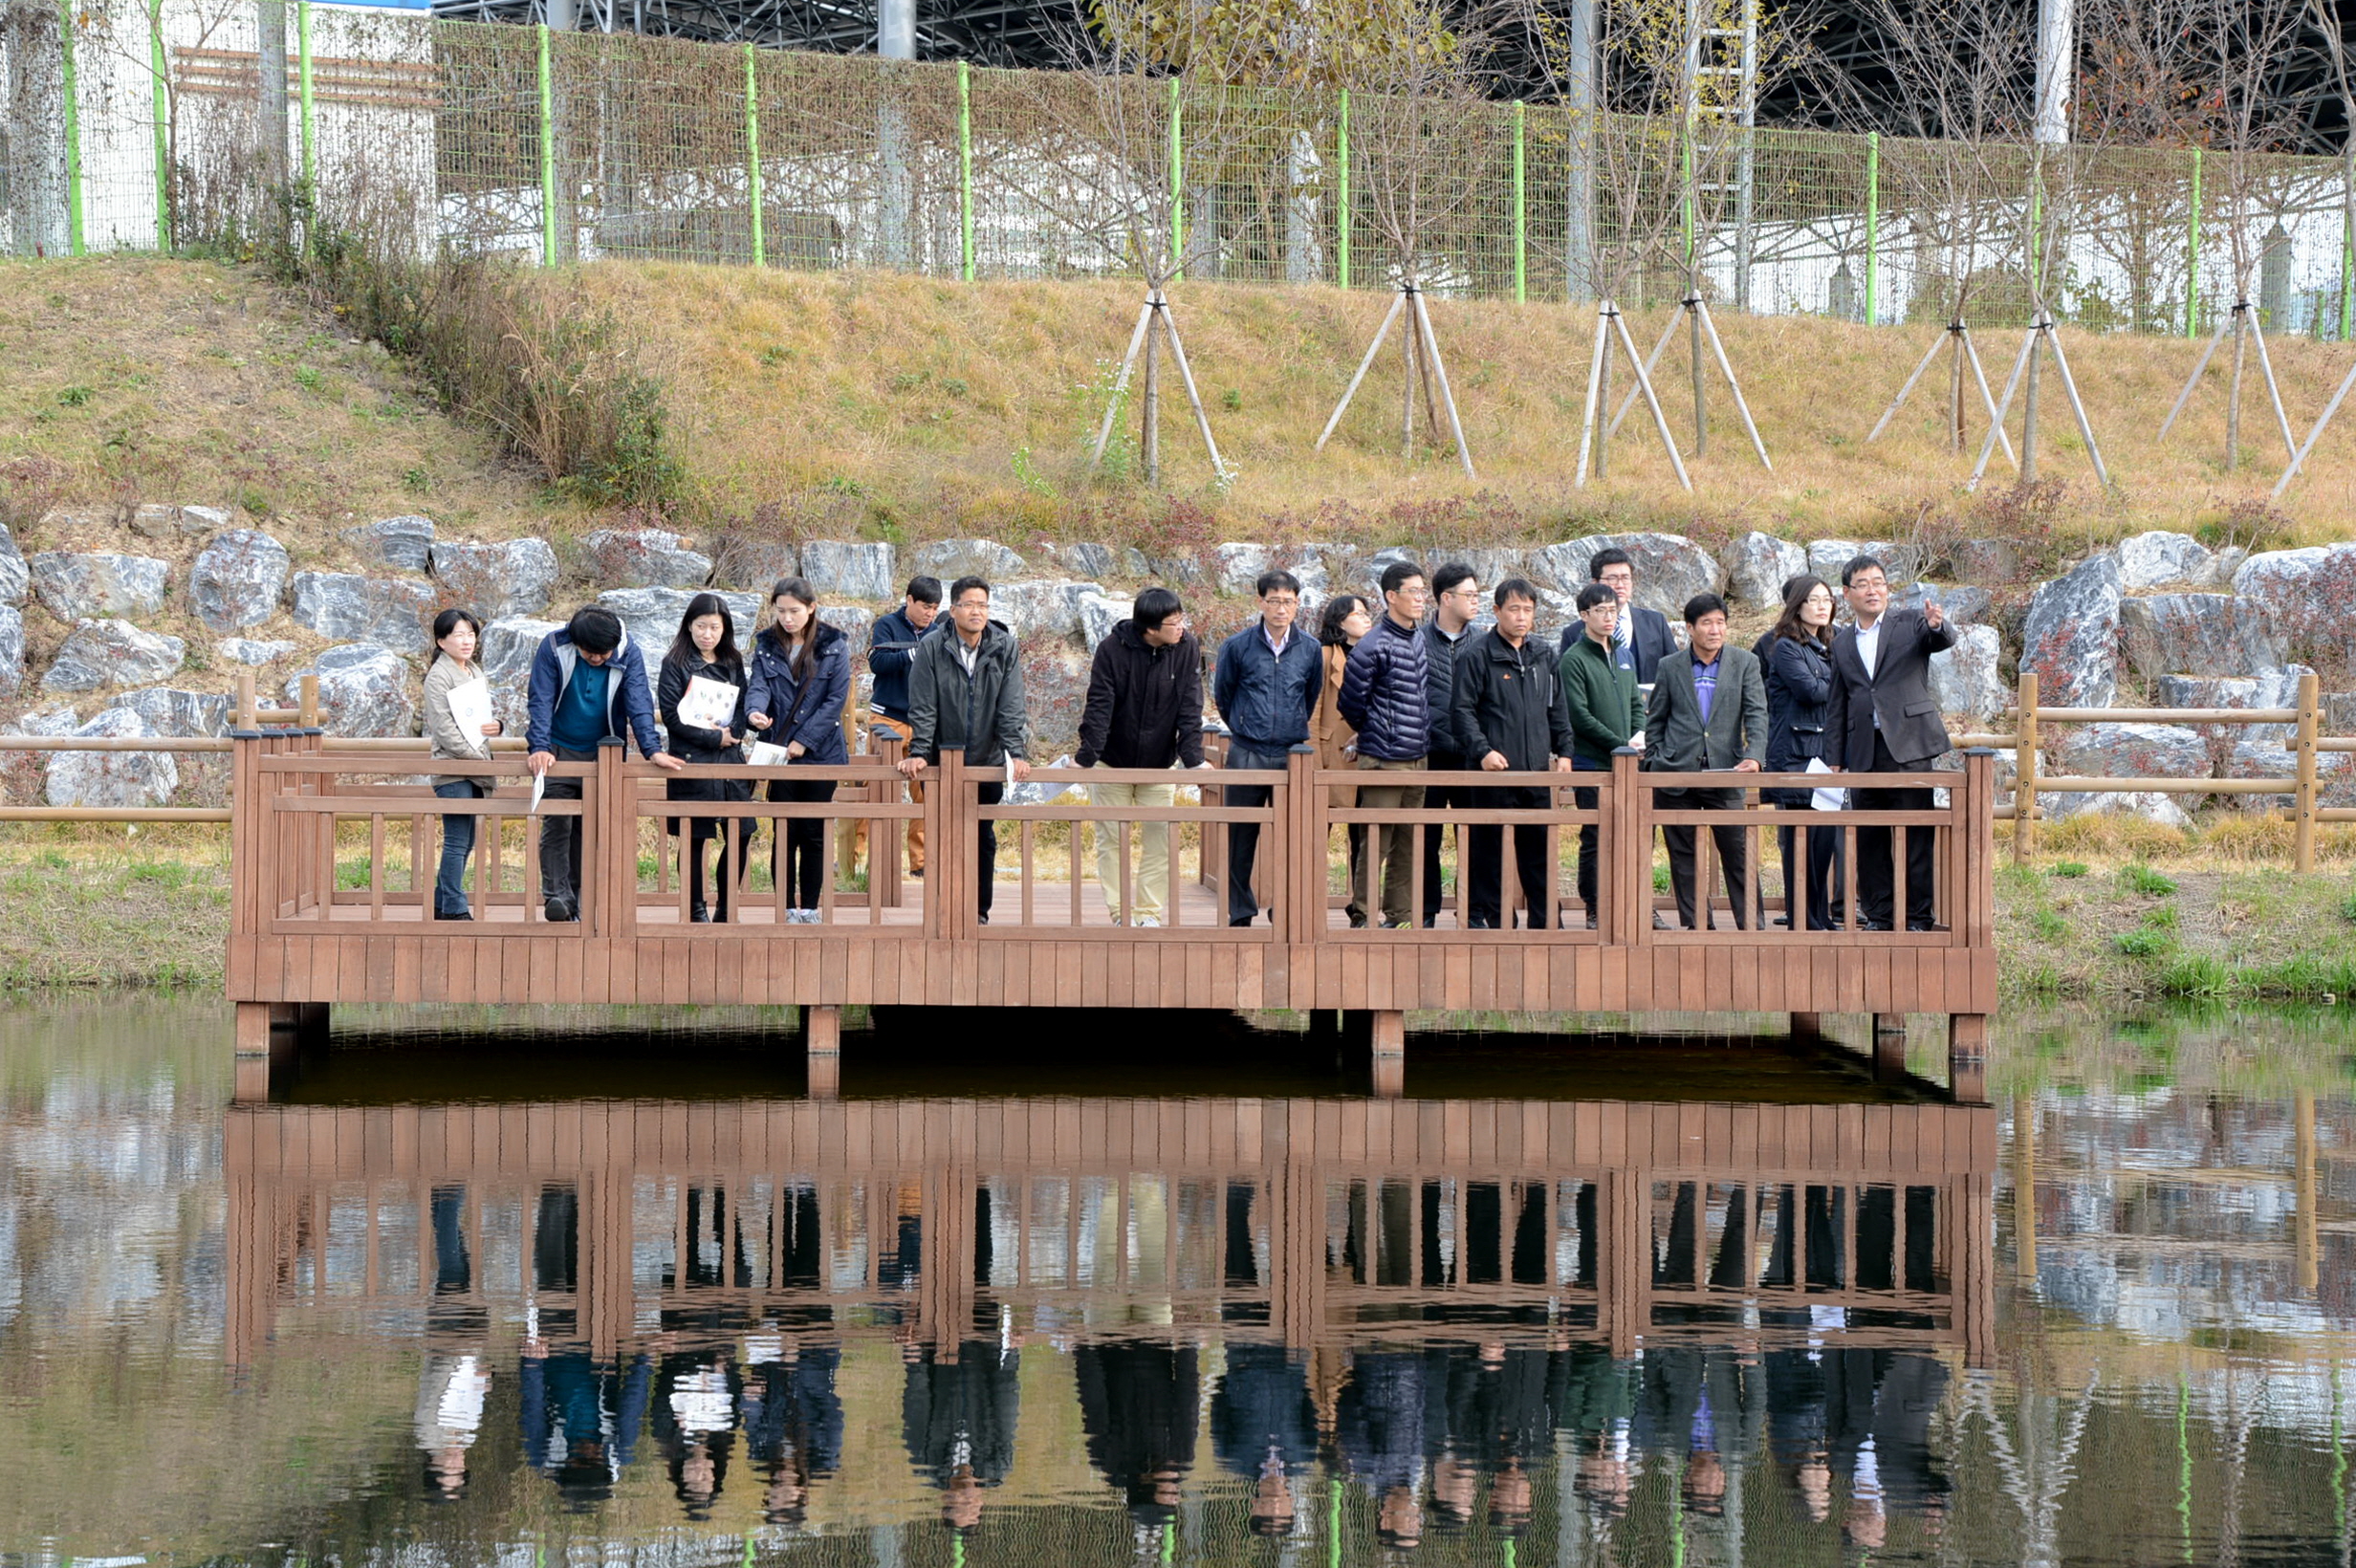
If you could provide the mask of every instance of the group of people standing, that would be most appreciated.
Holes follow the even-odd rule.
[[[1320,768],[1363,775],[1332,792],[1333,806],[1411,810],[1544,809],[1550,786],[1424,784],[1422,773],[1604,773],[1624,747],[1659,772],[1886,773],[1921,771],[1950,745],[1929,685],[1929,658],[1955,641],[1936,602],[1893,611],[1885,564],[1859,555],[1840,574],[1851,622],[1837,627],[1835,588],[1804,573],[1785,582],[1779,621],[1749,650],[1729,643],[1727,604],[1707,592],[1686,602],[1682,643],[1663,615],[1635,602],[1635,565],[1621,549],[1598,552],[1557,646],[1535,637],[1539,590],[1516,576],[1484,592],[1470,565],[1392,562],[1373,597],[1333,594],[1305,631],[1300,580],[1278,569],[1254,583],[1259,617],[1216,649],[1211,693],[1228,731],[1227,769],[1279,772],[1295,746],[1315,745]],[[780,579],[748,654],[722,596],[696,594],[651,682],[641,650],[612,612],[591,605],[543,640],[533,661],[527,702],[529,764],[552,799],[579,799],[578,776],[548,776],[554,764],[590,762],[605,738],[624,737],[672,777],[665,794],[681,803],[750,801],[753,781],[701,774],[707,765],[840,766],[849,760],[840,718],[853,682],[848,636],[823,621],[807,579]],[[1029,730],[1016,637],[993,612],[987,579],[916,577],[868,648],[877,729],[907,742],[903,771],[917,800],[943,747],[960,748],[985,805],[1029,776]],[[1075,760],[1080,766],[1153,772],[1204,768],[1204,657],[1178,594],[1155,585],[1096,647]],[[1436,925],[1442,907],[1445,826],[1349,826],[1350,924]],[[462,688],[482,680],[477,618],[457,608],[439,615],[425,690],[425,726],[434,757],[484,761],[498,722],[466,723]],[[1865,929],[1929,928],[1935,916],[1932,829],[1906,828],[1906,910],[1896,910],[1891,829],[1857,829],[1858,910]],[[1789,914],[1813,929],[1839,928],[1847,869],[1838,827],[1779,828]],[[726,921],[747,870],[753,819],[688,816],[666,825],[688,836],[692,919]],[[1159,926],[1170,897],[1168,821],[1139,821],[1134,882],[1121,875],[1119,831],[1098,833],[1098,878],[1113,921]],[[770,859],[791,923],[817,923],[825,869],[821,819],[784,819]],[[1510,927],[1503,875],[1506,827],[1475,823],[1457,842],[1469,928]],[[579,817],[547,815],[540,825],[541,896],[550,921],[578,919],[581,833]],[[1736,925],[1748,928],[1762,909],[1747,831],[1733,822],[1711,830]],[[1512,847],[1527,925],[1542,929],[1555,904],[1543,826],[1515,825]],[[475,818],[448,816],[433,902],[435,919],[471,919],[464,880]],[[1263,912],[1253,890],[1258,824],[1228,826],[1227,920],[1246,927]],[[1663,827],[1680,920],[1706,927],[1710,900],[1697,885],[1697,829]],[[1095,784],[1094,804],[1155,809],[1175,803],[1176,779]],[[1743,786],[1659,789],[1655,804],[1669,812],[1739,809]],[[1576,888],[1588,924],[1598,917],[1598,829],[1582,825]],[[1931,792],[1854,785],[1850,804],[1858,810],[1928,811]],[[786,773],[767,783],[771,801],[825,802],[836,783]],[[989,922],[997,845],[990,819],[979,823],[978,916]],[[469,799],[488,792],[488,779],[452,773],[433,779],[437,795]],[[1233,784],[1228,805],[1265,806],[1269,785]],[[924,875],[923,823],[906,829],[910,874]],[[1805,809],[1812,790],[1774,789],[1770,803]],[[1596,809],[1597,785],[1570,785],[1576,809]],[[707,899],[706,856],[714,843],[721,862]]]

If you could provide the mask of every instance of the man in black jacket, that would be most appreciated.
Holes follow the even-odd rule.
[[[918,641],[944,624],[939,618],[943,587],[936,577],[919,575],[906,583],[903,608],[879,618],[872,630],[869,662],[874,680],[869,704],[879,730],[894,732],[905,742],[910,732],[908,685]],[[909,876],[921,879],[925,870],[925,820],[918,816],[907,822],[906,840]],[[868,823],[862,818],[855,829],[859,852],[864,852]],[[921,782],[908,785],[912,800],[921,805],[925,797]]]
[[[965,764],[987,779],[986,770],[1002,769],[1014,783],[1028,780],[1028,726],[1017,646],[1011,630],[991,618],[991,587],[985,578],[976,576],[958,578],[949,591],[951,629],[921,640],[910,674],[910,753],[899,766],[905,776],[919,780],[944,746],[961,746]],[[985,817],[978,822],[978,915],[987,926],[992,906],[997,846],[994,821]],[[1003,798],[1003,782],[984,781],[977,784],[980,804],[995,805]]]
[[[1456,730],[1455,673],[1460,655],[1473,646],[1472,621],[1480,606],[1479,585],[1471,565],[1451,561],[1438,568],[1431,577],[1432,608],[1419,631],[1426,647],[1428,703],[1430,710],[1429,769],[1435,772],[1465,771],[1475,766]],[[1443,900],[1442,851],[1447,827],[1430,827],[1423,837],[1424,878],[1420,917],[1424,927],[1433,926]],[[1472,792],[1451,786],[1427,785],[1424,803],[1426,810],[1470,805]],[[1466,848],[1460,828],[1458,847],[1459,876]]]
[[[1175,760],[1189,769],[1203,767],[1201,654],[1176,593],[1157,585],[1139,594],[1131,615],[1100,642],[1094,656],[1075,759],[1080,767],[1167,770]],[[1132,824],[1099,821],[1096,825],[1098,881],[1115,925],[1124,924],[1124,912],[1138,926],[1161,926],[1169,878],[1168,821],[1140,823],[1133,901],[1123,888],[1119,842]],[[1102,783],[1090,786],[1091,804],[1163,807],[1174,805],[1175,783]]]
[[[1589,561],[1590,580],[1611,587],[1623,609],[1615,629],[1611,648],[1614,664],[1635,673],[1639,685],[1653,685],[1659,662],[1677,648],[1671,627],[1663,613],[1632,603],[1634,578],[1633,562],[1626,552],[1615,547],[1598,552]],[[1568,651],[1584,633],[1583,625],[1576,621],[1564,628],[1560,638],[1561,651]]]
[[[1952,745],[1929,684],[1929,658],[1952,646],[1955,639],[1937,601],[1928,599],[1923,609],[1889,611],[1887,569],[1876,557],[1862,555],[1845,563],[1841,578],[1855,622],[1836,636],[1832,658],[1833,679],[1823,754],[1829,767],[1853,773],[1922,772]],[[1861,924],[1865,930],[1891,930],[1896,912],[1890,828],[1859,828],[1857,835],[1857,871]],[[1927,826],[1906,828],[1908,930],[1931,930],[1934,923],[1934,830]],[[1852,807],[1861,811],[1931,811],[1934,799],[1929,788],[1877,789],[1851,783]]]
[[[1458,655],[1454,682],[1455,724],[1472,765],[1486,772],[1570,770],[1575,738],[1553,655],[1530,640],[1537,610],[1537,590],[1528,580],[1513,577],[1498,584],[1494,594],[1496,626]],[[1475,929],[1511,926],[1510,913],[1501,910],[1503,828],[1477,824],[1469,830],[1466,871],[1470,926]],[[1535,825],[1514,828],[1516,869],[1532,929],[1546,927],[1554,899],[1545,827]],[[1543,809],[1551,793],[1543,788],[1515,787],[1467,792],[1465,804],[1494,809]]]

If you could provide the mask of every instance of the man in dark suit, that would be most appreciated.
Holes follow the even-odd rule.
[[[1877,558],[1860,555],[1844,564],[1841,581],[1855,622],[1835,638],[1823,759],[1830,767],[1852,773],[1922,772],[1952,745],[1929,685],[1929,659],[1956,641],[1935,599],[1922,609],[1889,612],[1887,570]],[[1895,921],[1891,829],[1861,827],[1857,834],[1857,874],[1862,926],[1866,930],[1891,930]],[[1927,826],[1906,828],[1908,930],[1931,930],[1934,920],[1934,830]],[[1877,789],[1852,783],[1851,806],[1860,811],[1929,812],[1934,805],[1929,788]]]
[[[1676,650],[1675,637],[1664,614],[1631,603],[1634,581],[1633,564],[1626,551],[1611,547],[1596,553],[1589,564],[1591,580],[1611,587],[1623,607],[1610,647],[1615,664],[1634,672],[1639,685],[1652,685],[1660,661]],[[1560,641],[1560,651],[1566,652],[1585,634],[1583,624],[1576,621],[1562,630]]]
[[[1763,679],[1757,660],[1748,650],[1727,645],[1728,619],[1725,602],[1713,594],[1693,597],[1685,607],[1691,648],[1660,661],[1647,715],[1644,767],[1666,772],[1731,771],[1755,773],[1761,770],[1768,730]],[[1710,923],[1707,889],[1695,897],[1695,828],[1671,824],[1663,828],[1680,917],[1687,929],[1706,929]],[[1711,829],[1737,928],[1751,926],[1749,834],[1742,825],[1734,824]],[[1745,797],[1739,787],[1657,791],[1655,802],[1662,811],[1738,810]]]

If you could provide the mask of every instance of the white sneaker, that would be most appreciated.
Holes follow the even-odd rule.
[[[1163,923],[1156,917],[1150,916],[1141,916],[1136,920],[1135,925],[1140,927],[1160,928]]]
[[[798,908],[791,908],[787,914],[788,924],[804,925],[819,924],[819,915],[818,910]]]

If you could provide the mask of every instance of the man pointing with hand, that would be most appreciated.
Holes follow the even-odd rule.
[[[1845,563],[1842,573],[1843,590],[1855,621],[1835,639],[1823,760],[1833,769],[1857,773],[1897,773],[1925,771],[1952,745],[1929,686],[1929,660],[1954,645],[1955,636],[1937,601],[1927,599],[1924,609],[1889,611],[1887,571],[1879,558],[1862,554]],[[1896,922],[1893,850],[1890,828],[1860,828],[1857,835],[1860,914],[1865,930],[1892,930]],[[1908,930],[1931,931],[1935,918],[1934,829],[1924,826],[1906,828]],[[1929,812],[1934,805],[1930,788],[1874,788],[1853,784],[1851,805],[1859,811]]]

